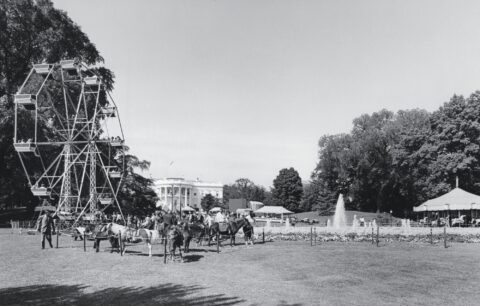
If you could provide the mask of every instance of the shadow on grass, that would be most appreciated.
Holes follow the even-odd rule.
[[[212,252],[216,253],[217,252],[216,248],[215,250],[211,249],[204,249],[199,247],[201,246],[194,248],[190,248],[190,252],[206,252],[204,253]]]
[[[245,301],[237,297],[228,297],[222,294],[199,296],[190,296],[188,295],[200,293],[204,288],[197,286],[187,286],[169,283],[153,287],[144,288],[140,287],[125,287],[109,288],[89,293],[83,292],[89,286],[75,285],[70,286],[54,285],[40,285],[21,287],[8,288],[0,290],[0,304],[3,305],[146,305],[150,304],[157,305],[233,305],[241,303]]]
[[[184,253],[183,258],[185,263],[192,262],[196,262],[200,260],[200,259],[204,257],[205,256],[199,255],[187,254],[186,256]]]
[[[125,253],[125,255],[143,256],[149,257],[148,250],[147,252],[133,251],[126,250]],[[162,257],[165,255],[162,253],[153,253],[152,251],[152,257]]]

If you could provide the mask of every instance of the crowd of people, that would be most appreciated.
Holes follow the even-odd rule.
[[[157,229],[160,223],[164,223],[167,225],[175,225],[181,222],[187,222],[191,224],[196,223],[200,223],[209,227],[213,225],[213,223],[225,224],[233,221],[236,219],[235,214],[225,210],[221,210],[215,213],[207,213],[198,211],[194,212],[184,212],[180,213],[169,209],[167,212],[161,211],[156,211],[149,216],[145,216],[144,218],[129,214],[126,217],[124,222],[121,214],[114,212],[111,216],[107,216],[107,220],[134,228],[140,228]],[[246,218],[249,224],[253,226],[255,222],[253,213],[248,214],[240,216]]]
[[[220,210],[216,213],[212,212],[207,213],[198,211],[194,212],[182,212],[181,214],[175,211],[169,210],[165,212],[157,210],[150,215],[142,217],[130,214],[125,217],[119,212],[114,212],[108,215],[102,212],[97,212],[94,216],[95,220],[103,223],[112,222],[136,229],[143,228],[154,230],[158,230],[160,224],[164,224],[167,228],[182,223],[197,224],[201,224],[209,228],[215,223],[219,223],[220,227],[236,220],[235,214],[225,210]],[[45,241],[46,239],[52,248],[51,237],[55,233],[55,220],[59,219],[59,216],[47,210],[37,219],[37,231],[41,232],[42,249],[45,249]],[[252,234],[255,221],[253,211],[239,216],[249,222],[252,228]],[[76,220],[77,215],[75,212],[72,217]]]

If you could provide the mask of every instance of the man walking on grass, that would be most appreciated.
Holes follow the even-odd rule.
[[[53,219],[51,215],[50,211],[46,211],[44,215],[38,220],[37,227],[37,231],[41,232],[42,240],[42,249],[45,249],[45,240],[46,238],[51,248],[53,248],[52,242],[51,241],[52,229],[54,229]]]

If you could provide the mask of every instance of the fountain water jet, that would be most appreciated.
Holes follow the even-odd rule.
[[[334,217],[333,220],[333,227],[337,229],[343,228],[346,227],[346,222],[345,205],[344,201],[343,196],[341,193],[337,201]]]

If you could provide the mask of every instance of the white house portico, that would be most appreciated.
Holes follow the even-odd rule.
[[[186,180],[183,178],[167,178],[156,180],[154,188],[159,198],[157,203],[157,207],[161,207],[165,210],[170,209],[180,210],[180,207],[184,208],[186,205],[196,209],[200,209],[201,200],[205,195],[210,194],[220,200],[223,198],[223,185],[219,183],[203,182],[199,180]]]

